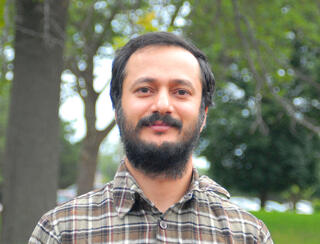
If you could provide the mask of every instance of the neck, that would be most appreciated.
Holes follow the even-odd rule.
[[[154,176],[152,175],[148,175],[133,167],[126,157],[125,164],[129,171],[135,179],[142,190],[145,196],[163,213],[174,204],[180,200],[184,195],[188,189],[192,178],[192,159],[191,156],[188,162],[187,162],[185,170],[180,178],[169,178],[164,175]]]

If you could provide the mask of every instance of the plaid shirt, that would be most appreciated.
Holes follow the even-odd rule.
[[[197,171],[193,171],[193,179],[189,190],[181,200],[168,209],[165,213],[161,213],[146,197],[122,162],[114,179],[101,189],[93,191],[76,198],[71,201],[59,206],[45,214],[38,223],[30,239],[28,244],[81,244],[88,243],[92,244],[103,243],[228,243],[273,243],[269,231],[262,222],[249,213],[242,210],[228,200],[230,194],[215,182],[205,176],[199,177]]]

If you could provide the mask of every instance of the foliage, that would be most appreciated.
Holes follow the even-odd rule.
[[[286,212],[282,213],[278,212],[265,212],[262,211],[258,212],[253,212],[254,215],[262,220],[266,224],[268,228],[271,233],[274,243],[281,244],[288,244],[286,243],[294,244],[298,244],[302,243],[307,244],[314,244],[319,243],[320,236],[319,227],[319,221],[320,217],[319,213],[311,215],[307,215],[297,214],[290,212]]]
[[[192,39],[201,49],[205,51],[211,62],[217,78],[219,88],[223,87],[234,72],[234,66],[239,67],[238,77],[237,81],[233,81],[236,85],[241,86],[243,80],[250,84],[250,90],[246,89],[247,96],[253,98],[256,104],[255,123],[260,130],[265,131],[264,119],[261,114],[261,101],[264,96],[274,99],[280,106],[296,123],[300,124],[320,137],[320,85],[318,81],[319,73],[319,66],[320,26],[316,24],[320,22],[320,18],[316,1],[305,2],[292,0],[250,1],[243,1],[229,0],[225,1],[217,0],[213,1],[206,0],[202,1],[190,1],[192,7],[190,13],[187,17],[189,21],[183,32]]]
[[[319,198],[315,198],[317,199],[314,199],[312,203],[314,211],[314,212],[319,214],[320,212],[320,199]]]
[[[212,162],[211,174],[225,185],[248,192],[260,193],[260,198],[271,192],[280,192],[295,184],[304,190],[317,182],[319,167],[319,158],[320,116],[319,50],[320,36],[319,25],[312,24],[320,21],[317,4],[313,1],[306,3],[292,0],[252,1],[221,0],[205,1],[190,1],[191,11],[186,18],[189,20],[183,30],[207,55],[213,67],[217,81],[216,106],[209,114],[206,131],[199,149]]]
[[[5,139],[7,120],[8,116],[9,100],[10,83],[5,81],[3,81],[2,85],[0,88],[0,136],[0,185],[2,182],[1,169],[5,144]]]
[[[268,194],[273,193],[280,193],[295,184],[305,189],[317,182],[317,164],[319,160],[317,156],[317,150],[320,145],[318,138],[309,133],[304,129],[289,123],[289,118],[280,110],[278,106],[270,101],[269,102],[263,101],[262,110],[266,125],[269,129],[268,134],[265,135],[258,131],[253,131],[251,125],[253,119],[245,99],[234,99],[228,96],[228,90],[217,90],[217,106],[209,112],[206,131],[204,131],[200,148],[202,147],[202,154],[211,162],[210,171],[211,176],[222,184],[235,190],[239,190],[243,192],[258,194],[262,202],[266,200]]]
[[[4,0],[0,1],[0,32],[1,30],[5,25],[4,15],[5,13],[5,2],[7,1],[2,1]]]
[[[74,130],[69,122],[60,121],[60,147],[61,145],[60,154],[60,159],[58,187],[63,189],[73,184],[75,184],[76,180],[77,170],[77,164],[79,155],[80,147],[80,142],[72,144],[68,138],[74,134]]]
[[[114,142],[111,144],[107,139],[102,143],[99,158],[99,162],[98,169],[101,174],[102,174],[103,178],[103,183],[106,183],[112,180],[113,180],[115,174],[118,168],[120,163],[124,156],[122,145],[120,142]]]
[[[12,43],[13,37],[13,33],[14,29],[12,25],[13,15],[14,6],[12,1],[0,1],[0,186],[2,182],[2,175],[1,170],[3,162],[3,157],[5,142],[8,113],[9,106],[10,92],[13,64],[12,66],[13,56]],[[1,198],[1,186],[0,188],[0,200]]]
[[[95,82],[95,67],[96,61],[105,58],[109,58],[113,55],[112,42],[116,35],[123,36],[127,35],[123,32],[130,24],[129,11],[134,12],[134,9],[141,6],[142,1],[106,1],[72,1],[70,7],[67,46],[65,53],[65,69],[71,71],[75,78],[74,89],[79,95],[83,101],[85,107],[86,135],[82,142],[81,150],[79,159],[77,183],[78,185],[78,193],[83,193],[92,189],[96,170],[99,146],[105,137],[115,125],[115,121],[111,118],[109,124],[102,130],[96,129],[96,104],[99,97],[107,86],[106,84],[102,89],[95,89],[94,80]]]
[[[303,188],[298,185],[293,184],[293,185],[281,195],[285,196],[283,197],[288,200],[291,206],[290,206],[293,211],[297,210],[296,209],[296,204],[299,200],[304,199],[312,199],[313,194],[314,195],[316,187],[319,184],[314,184],[310,187]]]
[[[111,181],[112,180],[113,180],[115,174],[119,166],[120,161],[118,161],[114,160],[114,155],[100,155],[99,160],[99,170],[102,174],[103,176],[103,183],[106,183]]]
[[[13,26],[14,10],[14,6],[13,1],[6,1],[2,0],[0,3],[0,96],[2,95],[2,91],[7,85],[9,77],[12,80],[11,74],[12,76],[12,71],[13,67],[12,63],[13,59],[13,55],[7,55],[12,53],[12,47],[14,27]]]
[[[145,15],[138,18],[137,23],[137,24],[141,26],[144,30],[143,32],[151,32],[158,31],[158,30],[152,23],[152,21],[156,18],[155,13],[156,12],[153,11],[145,13]]]

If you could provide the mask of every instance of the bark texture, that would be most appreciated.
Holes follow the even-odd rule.
[[[98,154],[101,143],[103,140],[109,133],[115,125],[115,120],[112,120],[105,130],[101,131],[94,129],[86,131],[88,132],[82,143],[82,146],[80,154],[78,176],[77,181],[78,191],[78,195],[83,194],[93,189],[94,186],[95,176],[97,165]],[[95,123],[87,118],[87,126],[91,124],[95,125]]]
[[[58,113],[60,86],[60,79],[63,61],[63,52],[66,20],[68,5],[68,0],[16,0],[15,40],[14,47],[15,51],[14,70],[14,78],[12,84],[11,96],[4,165],[4,207],[1,243],[12,244],[25,244],[38,220],[42,215],[56,204],[57,177],[59,152],[59,124]]]

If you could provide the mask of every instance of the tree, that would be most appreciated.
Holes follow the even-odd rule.
[[[202,153],[211,163],[209,171],[212,177],[225,186],[234,190],[247,194],[254,194],[258,195],[261,201],[261,207],[263,208],[268,197],[273,193],[279,194],[295,185],[302,189],[306,189],[318,183],[317,166],[319,162],[319,155],[317,155],[320,142],[318,138],[304,128],[291,122],[288,117],[273,100],[263,101],[262,111],[266,125],[269,129],[267,134],[263,134],[258,131],[253,131],[251,125],[254,118],[254,113],[247,105],[244,99],[236,99],[226,92],[218,89],[217,107],[211,110],[208,117],[207,127],[202,138]]]
[[[9,91],[10,85],[8,81],[6,80],[2,80],[2,84],[0,88],[0,112],[1,110],[0,117],[0,202],[2,202],[3,182],[2,170],[3,166],[4,153],[5,137],[5,133],[7,125],[8,103],[9,105]]]
[[[15,244],[26,243],[31,232],[40,216],[56,204],[57,176],[59,148],[58,143],[58,131],[59,123],[58,114],[60,79],[62,68],[62,62],[66,21],[68,5],[68,1],[64,0],[55,1],[51,0],[39,1],[29,0],[15,1],[16,16],[15,21],[15,35],[14,44],[15,58],[13,62],[14,66],[14,77],[12,83],[9,113],[3,174],[4,174],[4,206],[2,232],[2,243]]]
[[[265,192],[285,190],[283,178],[287,176],[288,185],[298,181],[299,187],[305,187],[317,181],[311,169],[317,166],[319,158],[315,153],[314,145],[319,145],[320,126],[319,75],[319,46],[320,39],[319,25],[315,24],[319,22],[318,5],[314,0],[307,3],[293,1],[240,1],[234,0],[220,1],[190,1],[190,12],[187,18],[189,20],[183,30],[207,55],[213,67],[217,82],[217,106],[209,115],[207,129],[208,135],[200,146],[213,162],[212,169],[213,175],[228,185],[244,189],[242,185],[252,178],[266,177],[264,181],[254,183],[256,193],[259,188],[263,205],[265,197],[261,189],[265,188]],[[265,184],[277,173],[279,177],[279,185]],[[248,158],[250,153],[254,156],[257,163],[253,164],[253,159]],[[275,164],[276,160],[283,165],[287,164],[288,170],[282,165]],[[301,181],[296,177],[301,169]],[[308,134],[303,127],[308,129],[314,136]],[[235,177],[245,182],[234,182]],[[268,166],[276,167],[271,170]],[[308,165],[305,169],[302,165]]]
[[[5,80],[2,81],[3,86],[0,89],[0,112],[1,110],[0,117],[0,186],[2,183],[2,177],[1,170],[3,162],[2,162],[4,150],[5,140],[5,134],[7,123],[7,117],[9,98],[9,93],[10,83]],[[1,189],[0,191],[0,201],[1,199]]]
[[[10,1],[2,1],[0,4],[0,11],[1,15],[0,20],[0,69],[0,114],[0,202],[2,202],[2,183],[3,179],[2,174],[3,161],[4,157],[5,133],[6,129],[8,112],[10,87],[12,76],[12,58],[13,60],[11,49],[12,51],[12,20],[12,11],[13,7]]]
[[[9,98],[8,93],[9,95],[9,85],[8,85],[5,87],[0,88],[0,112],[1,110],[0,117],[0,204],[2,201],[3,181],[2,171],[3,165],[3,159],[5,140],[5,134],[7,122],[8,102]]]
[[[126,1],[78,1],[72,3],[70,17],[70,23],[68,31],[70,37],[67,43],[67,49],[65,63],[65,68],[71,71],[76,78],[75,89],[83,100],[85,108],[86,134],[81,143],[81,148],[78,169],[78,177],[77,181],[78,189],[78,195],[90,191],[93,187],[94,179],[96,171],[98,154],[100,145],[103,140],[109,133],[115,125],[114,119],[102,130],[96,129],[96,104],[99,96],[104,89],[97,91],[94,88],[94,61],[97,56],[102,56],[106,55],[101,47],[111,44],[115,35],[112,27],[112,23],[116,15],[129,8],[139,5],[139,1],[133,5]]]
[[[319,69],[319,61],[320,26],[316,24],[320,21],[318,12],[319,8],[316,1],[311,1],[307,3],[292,0],[288,1],[242,1],[232,0],[224,1],[218,0],[214,1],[190,1],[192,8],[188,16],[189,22],[183,31],[192,39],[206,52],[213,65],[219,86],[223,86],[236,64],[242,68],[241,76],[245,76],[247,81],[252,83],[252,89],[250,94],[255,100],[257,110],[253,126],[267,132],[261,112],[261,103],[263,97],[271,95],[281,106],[284,111],[297,123],[307,128],[318,136],[320,135],[320,104],[320,89],[316,74]],[[298,39],[304,41],[300,54],[303,54],[299,59],[303,67],[298,69],[290,60]],[[297,105],[297,99],[303,99],[312,113],[307,113]],[[313,93],[308,92],[313,89]],[[306,50],[314,50],[312,52]]]
[[[77,169],[78,157],[79,159],[80,144],[79,142],[75,143],[70,142],[68,137],[74,134],[74,129],[71,127],[70,122],[61,121],[60,126],[60,146],[59,171],[59,176],[58,185],[59,189],[61,188],[65,188],[71,185],[76,183]]]
[[[118,168],[120,163],[124,156],[122,145],[119,143],[117,144],[112,145],[112,147],[109,147],[109,145],[104,144],[104,149],[99,156],[99,170],[101,173],[103,177],[103,182],[108,182],[112,180],[113,180],[115,174]]]

